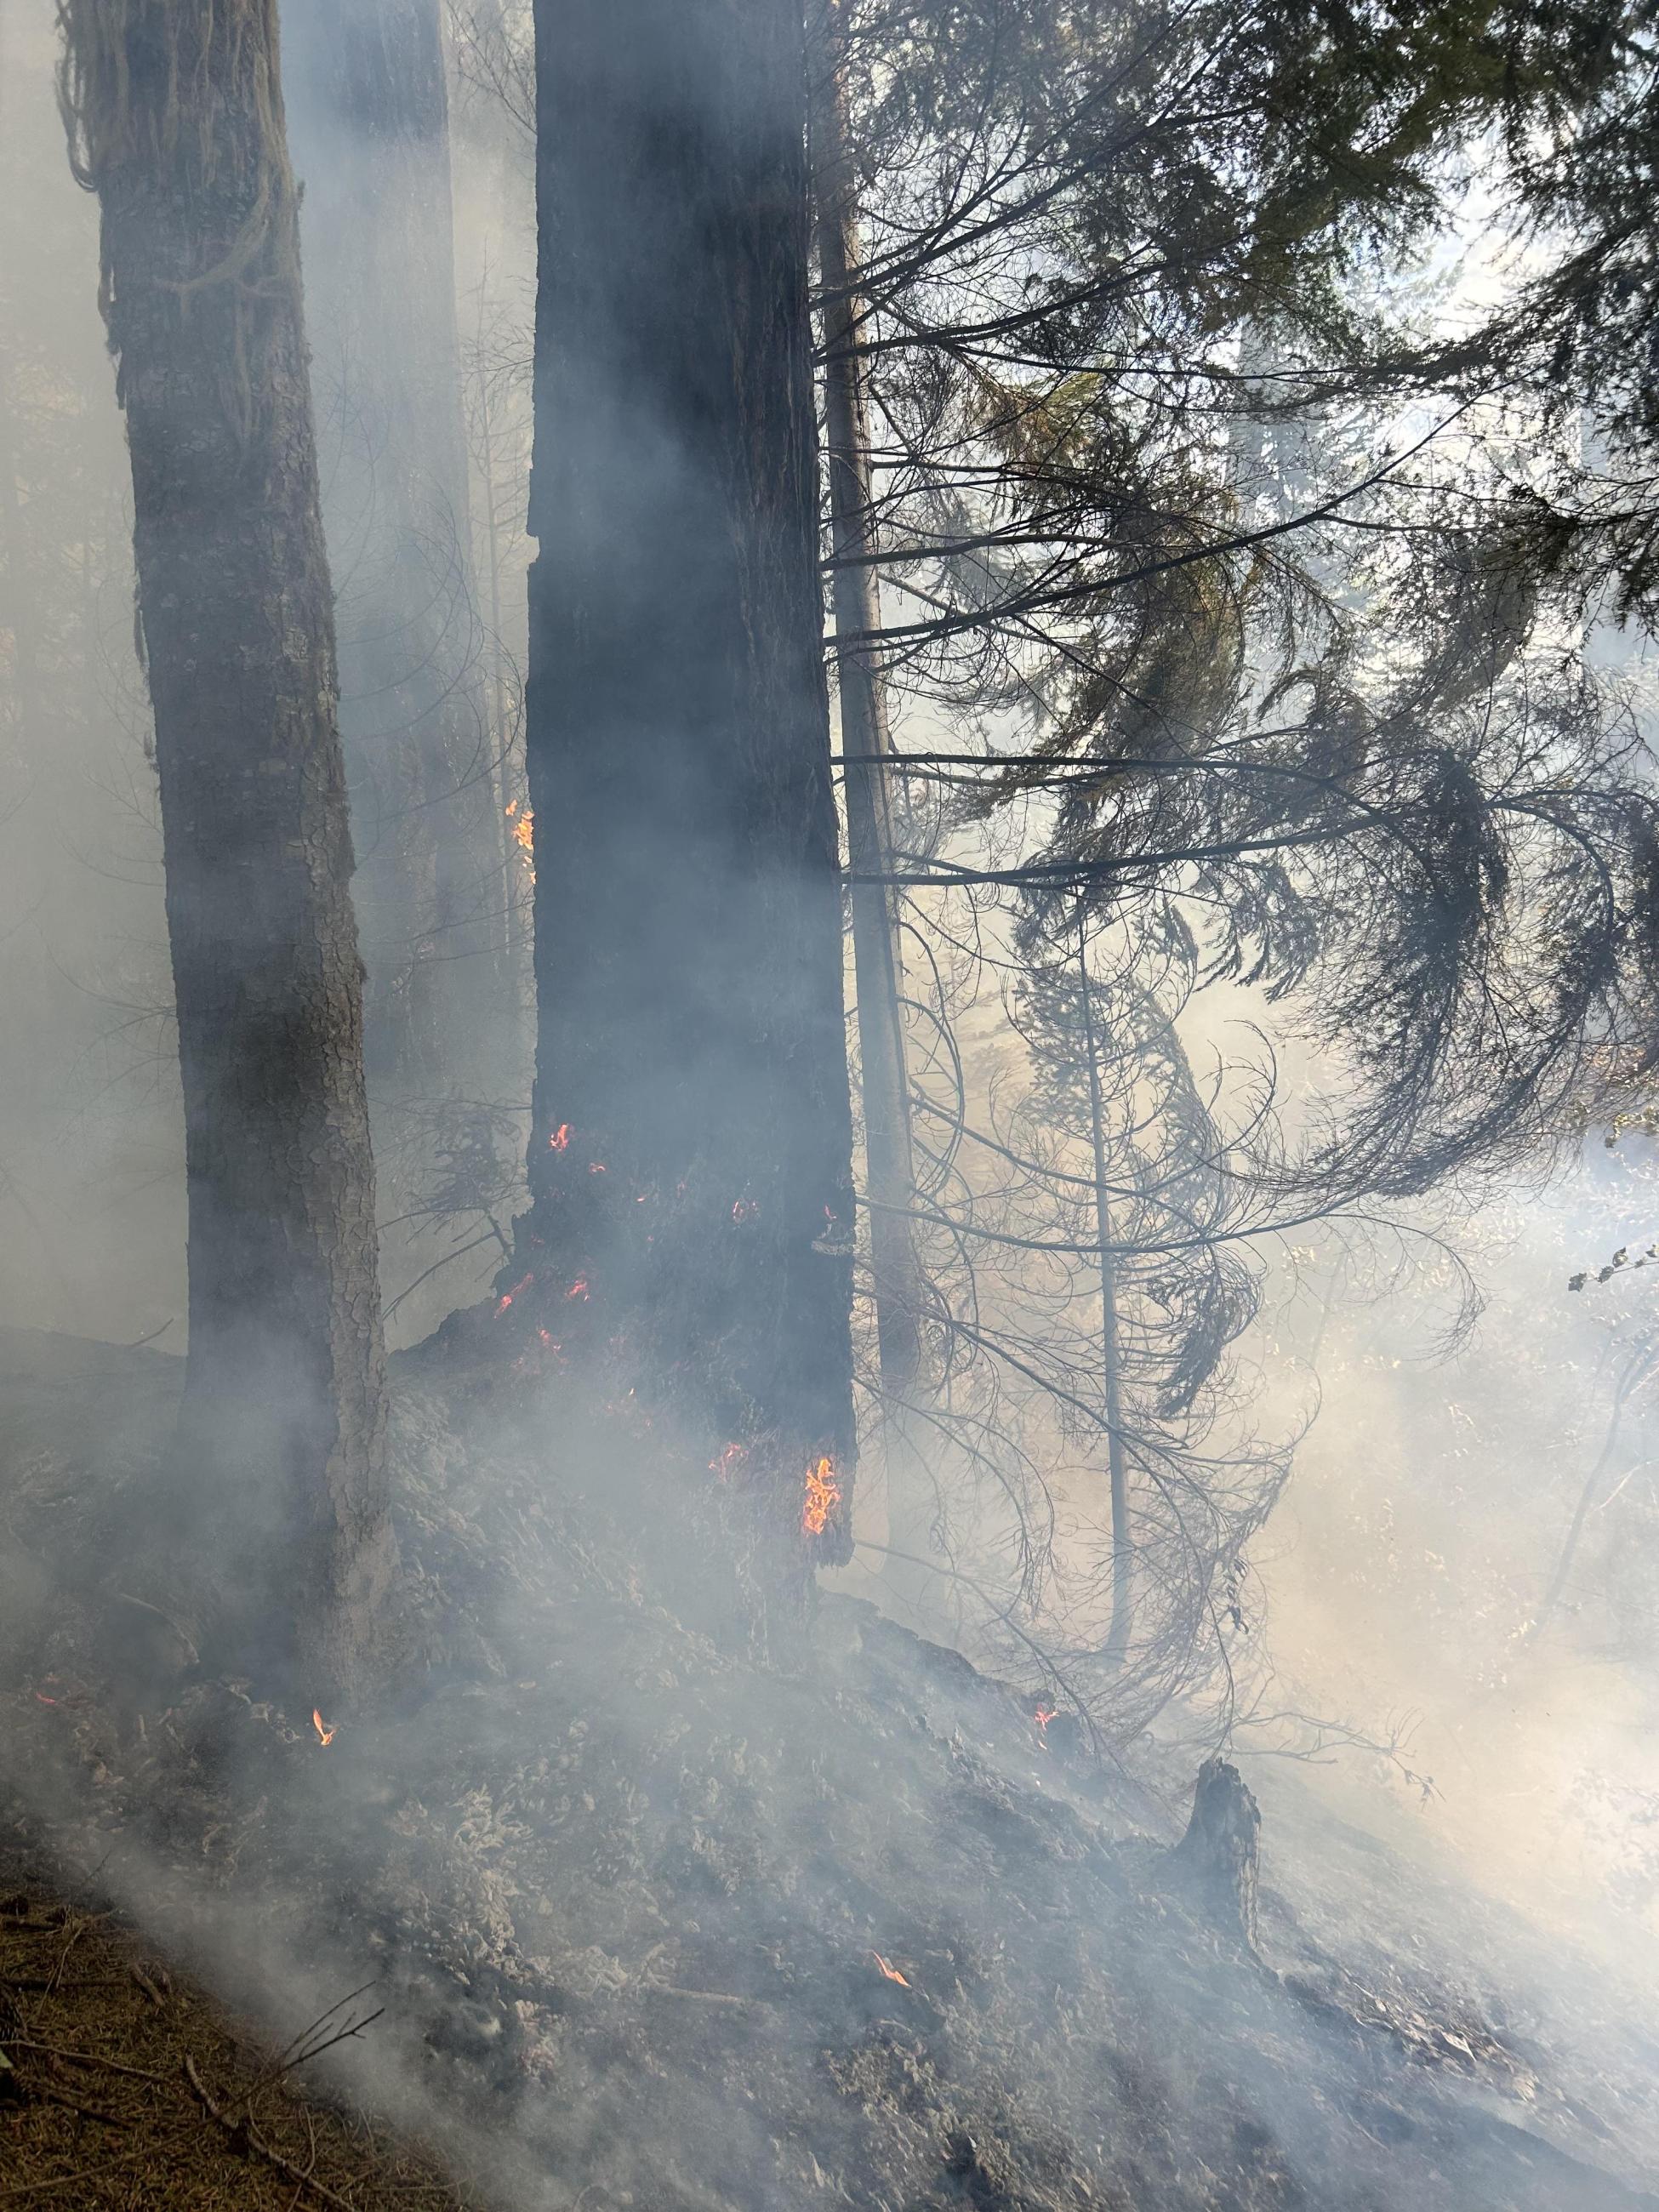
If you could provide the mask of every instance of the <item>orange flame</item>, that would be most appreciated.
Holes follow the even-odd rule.
[[[1046,1746],[1046,1732],[1048,1725],[1058,1714],[1059,1708],[1046,1708],[1039,1704],[1034,1712],[1033,1718],[1038,1730],[1040,1741]]]
[[[805,1534],[817,1536],[824,1533],[835,1508],[840,1504],[842,1494],[830,1457],[823,1456],[807,1470],[802,1521],[803,1528]]]
[[[312,1718],[321,1745],[325,1747],[332,1742],[336,1732],[335,1729],[325,1725],[318,1709],[313,1708]]]
[[[534,828],[534,811],[526,803],[520,811],[520,803],[515,800],[506,805],[505,813],[513,824],[512,834],[514,841],[528,856],[533,855]]]
[[[586,1279],[577,1279],[564,1293],[567,1300],[580,1298],[586,1301],[589,1298],[590,1293]]]
[[[570,1126],[567,1123],[562,1123],[550,1135],[549,1140],[550,1148],[561,1152],[568,1148],[570,1139]]]
[[[872,1955],[884,1977],[890,1981],[908,1989],[912,1986],[906,1977],[898,1970],[880,1953],[872,1951]]]

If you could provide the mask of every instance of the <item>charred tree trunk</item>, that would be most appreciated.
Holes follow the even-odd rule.
[[[339,589],[343,734],[363,870],[360,888],[368,967],[370,1073],[395,1096],[427,1095],[477,1074],[477,1063],[510,1026],[496,925],[505,892],[471,556],[469,489],[455,296],[448,113],[440,0],[280,0],[293,154],[302,185],[307,307],[320,392],[331,392],[337,415],[324,514]]]
[[[1255,1950],[1258,1931],[1260,1808],[1235,1765],[1216,1755],[1200,1767],[1188,1828],[1171,1856],[1171,1870],[1198,1906],[1219,1929],[1248,1949]]]
[[[889,733],[883,676],[870,641],[881,625],[862,331],[869,312],[859,289],[861,253],[846,104],[844,7],[829,0],[813,112],[813,171],[823,307],[825,410],[836,659],[851,883],[849,895],[854,961],[870,1236],[890,1509],[898,1549],[925,1547],[928,1504],[908,1414],[921,1373],[922,1282],[911,1218],[915,1199],[898,897],[893,877]]]
[[[337,718],[331,599],[321,534],[295,230],[277,71],[274,0],[64,0],[64,93],[77,173],[100,197],[106,310],[131,455],[139,601],[155,716],[170,934],[185,1114],[190,1340],[180,1445],[192,1488],[186,1542],[219,1576],[227,1607],[250,1617],[324,1692],[363,1685],[371,1672],[396,1554],[386,1498],[385,1358],[378,1297],[374,1188],[362,1060],[361,967],[349,888],[352,858]]]
[[[765,1522],[823,1559],[845,1556],[852,1447],[849,1316],[853,1223],[837,859],[817,561],[817,477],[809,314],[805,55],[800,0],[538,0],[539,285],[527,757],[536,833],[535,958],[539,1018],[529,1215],[521,1226],[520,1272],[535,1277],[541,1309],[624,1348],[628,1367],[764,1477]],[[806,1490],[807,1466],[835,1462],[828,1494]]]

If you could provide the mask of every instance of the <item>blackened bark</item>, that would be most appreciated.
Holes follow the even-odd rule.
[[[623,1346],[634,1371],[767,1468],[772,1525],[802,1532],[805,1463],[830,1455],[840,1498],[808,1546],[821,1559],[846,1556],[852,1451],[849,1315],[853,1227],[837,860],[817,568],[817,476],[810,339],[804,42],[799,0],[538,0],[539,288],[527,754],[536,825],[536,963],[539,1024],[531,1188],[520,1261],[563,1328],[573,1282],[585,1326]]]
[[[363,1087],[360,961],[349,888],[352,859],[336,708],[331,598],[320,526],[295,223],[277,76],[274,0],[67,0],[64,90],[78,171],[101,199],[106,307],[132,461],[138,591],[154,712],[186,1133],[190,1343],[181,1437],[186,1465],[210,1483],[185,1534],[215,1567],[243,1630],[270,1635],[321,1694],[365,1682],[396,1558],[386,1496],[385,1358],[378,1297],[373,1174]]]
[[[1255,1948],[1258,1929],[1259,1844],[1261,1818],[1257,1802],[1235,1765],[1216,1755],[1205,1761],[1198,1774],[1189,1826],[1171,1856],[1171,1870],[1218,1928],[1250,1950]]]

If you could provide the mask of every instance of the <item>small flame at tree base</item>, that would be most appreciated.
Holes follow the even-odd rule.
[[[321,1745],[327,1747],[334,1739],[336,1729],[325,1723],[318,1709],[313,1708],[313,1722]]]
[[[872,1956],[884,1977],[889,1981],[908,1989],[912,1986],[906,1977],[879,1952],[872,1952]]]
[[[823,1534],[835,1508],[841,1503],[842,1492],[830,1457],[820,1457],[807,1471],[801,1524],[805,1534],[815,1536]]]

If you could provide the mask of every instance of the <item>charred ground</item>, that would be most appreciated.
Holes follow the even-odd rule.
[[[1492,1990],[1437,1943],[1414,1952],[1389,1932],[1413,1917],[1415,1875],[1373,1851],[1358,1927],[1326,1896],[1310,1917],[1276,1887],[1270,1821],[1257,1948],[1242,1942],[1183,1878],[1176,1853],[1191,1788],[1150,1753],[1134,1780],[1034,1726],[1030,1701],[846,1600],[823,1599],[757,1636],[716,1480],[568,1381],[483,1392],[461,1364],[405,1364],[396,1414],[398,1530],[417,1632],[400,1710],[321,1743],[306,1705],[195,1662],[192,1622],[109,1551],[161,1463],[180,1368],[163,1354],[15,1333],[0,1344],[4,1395],[4,1758],[13,1841],[82,1903],[137,1913],[155,1948],[282,2038],[366,1982],[384,2016],[319,2063],[327,2093],[437,2146],[459,2184],[514,2205],[647,2205],[684,2212],[854,2203],[908,2212],[1427,2208],[1600,2212],[1659,2203],[1640,2189],[1654,2117],[1633,2044],[1625,2069],[1565,2047],[1521,1994],[1498,2029]]]

